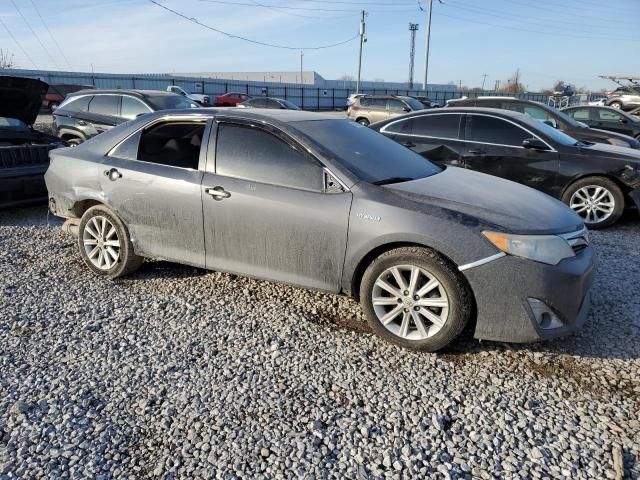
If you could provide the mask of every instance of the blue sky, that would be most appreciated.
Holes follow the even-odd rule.
[[[640,36],[637,25],[640,15],[640,0],[443,0],[443,5],[434,0],[429,81],[435,83],[460,82],[470,87],[481,86],[483,74],[487,74],[486,85],[491,86],[498,80],[504,81],[519,67],[524,85],[533,91],[551,85],[558,79],[593,89],[612,88],[614,83],[596,78],[601,74],[640,76]],[[4,27],[0,24],[0,47],[13,53],[19,67],[70,70],[52,38],[50,31],[74,70],[104,72],[287,71],[299,71],[299,51],[259,46],[213,32],[174,15],[144,0],[0,0],[0,17],[20,46],[16,44]],[[363,80],[406,81],[408,76],[409,22],[420,23],[416,45],[416,82],[422,79],[425,26],[425,14],[413,0],[209,0],[157,0],[166,6],[218,29],[264,42],[293,46],[314,46],[339,42],[357,35],[360,9],[367,9],[367,41],[364,52]],[[314,70],[329,79],[356,74],[358,42],[354,41],[331,49],[304,51],[304,70]],[[31,29],[17,11],[14,4],[21,10]]]

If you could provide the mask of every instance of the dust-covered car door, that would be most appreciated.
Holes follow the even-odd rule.
[[[209,143],[207,165],[202,188],[207,268],[232,272],[319,289],[338,292],[340,287],[347,241],[348,221],[352,197],[324,167],[289,136],[271,126],[259,126],[251,123],[221,118]]]
[[[442,165],[463,166],[464,150],[464,140],[461,131],[464,115],[457,113],[440,113],[438,114],[428,114],[399,119],[384,126],[380,132],[435,163]]]
[[[205,159],[205,154],[201,147],[208,125],[205,119],[175,117],[153,122],[112,150],[105,158],[101,183],[107,203],[122,219],[128,228],[137,252],[148,257],[164,259],[197,266],[204,266],[204,237],[202,221],[202,202],[200,190]]]

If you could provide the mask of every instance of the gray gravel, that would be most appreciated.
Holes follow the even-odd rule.
[[[593,310],[585,330],[569,339],[528,346],[484,343],[465,338],[443,354],[417,354],[392,347],[369,333],[357,304],[346,298],[161,262],[148,262],[132,277],[114,282],[93,277],[80,261],[72,238],[59,231],[59,222],[47,218],[44,206],[0,213],[0,478],[351,478],[616,478],[616,468],[623,469],[625,478],[640,478],[640,221],[632,215],[619,226],[594,235],[599,255]]]

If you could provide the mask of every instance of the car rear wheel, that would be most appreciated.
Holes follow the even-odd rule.
[[[370,124],[370,122],[365,118],[359,118],[355,121],[358,123],[364,126],[369,126]]]
[[[366,270],[361,283],[360,298],[368,323],[375,333],[394,344],[410,349],[433,352],[441,349],[448,345],[461,333],[468,322],[472,311],[472,297],[468,286],[454,266],[432,250],[418,247],[405,247],[392,250],[379,256]]]
[[[621,102],[615,101],[609,104],[610,107],[617,109],[621,109],[622,107],[622,106]]]
[[[580,216],[588,227],[594,229],[605,228],[615,223],[621,216],[624,210],[624,196],[621,190],[612,180],[602,177],[588,177],[577,181],[569,187],[561,199]]]
[[[68,138],[65,138],[64,140],[69,147],[74,147],[79,145],[84,142],[83,141],[81,138],[77,137],[72,137]]]
[[[80,254],[83,260],[94,273],[111,278],[115,278],[126,275],[136,270],[143,263],[143,258],[135,254],[126,226],[122,222],[111,210],[103,206],[94,206],[86,211],[82,216],[79,226],[78,245]]]

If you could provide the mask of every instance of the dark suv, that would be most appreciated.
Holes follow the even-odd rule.
[[[54,127],[58,136],[70,145],[77,145],[90,138],[119,124],[135,118],[140,115],[160,110],[174,109],[195,108],[200,106],[195,102],[175,93],[147,90],[82,90],[67,96],[65,100],[54,112]]]
[[[478,97],[449,100],[446,106],[459,107],[479,107],[504,109],[526,114],[533,118],[560,130],[570,136],[582,141],[593,143],[602,143],[636,149],[640,149],[640,142],[633,138],[622,134],[590,128],[585,124],[556,109],[538,102],[510,97]]]

